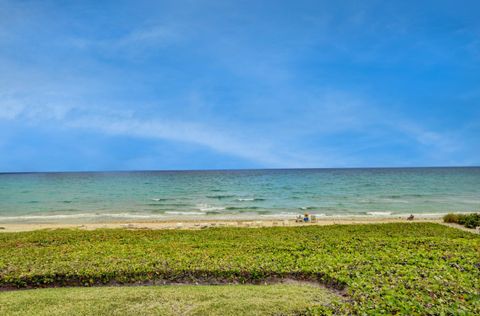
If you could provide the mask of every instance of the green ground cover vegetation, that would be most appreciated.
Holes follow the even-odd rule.
[[[232,283],[261,283],[274,278],[291,278],[318,281],[346,294],[345,299],[323,306],[312,306],[304,310],[308,313],[367,314],[424,314],[439,315],[444,314],[467,315],[480,314],[480,236],[434,223],[396,223],[385,224],[255,228],[219,228],[196,231],[180,230],[97,230],[93,231],[71,230],[40,231],[16,233],[0,233],[0,286],[6,289],[32,287],[111,284],[143,282]]]

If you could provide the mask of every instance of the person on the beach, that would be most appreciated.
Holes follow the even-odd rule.
[[[310,214],[306,213],[304,215],[304,220],[303,218],[304,222],[308,222],[310,220],[309,215]]]

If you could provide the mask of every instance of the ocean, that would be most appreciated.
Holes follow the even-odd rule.
[[[412,214],[438,215],[450,212],[467,212],[480,211],[480,167],[464,167],[460,168],[377,168],[355,169],[291,169],[196,171],[84,172],[60,173],[0,173],[0,223],[47,222],[95,222],[200,218],[293,218],[297,215],[306,212],[322,217],[348,217],[355,216],[378,217],[394,217]]]

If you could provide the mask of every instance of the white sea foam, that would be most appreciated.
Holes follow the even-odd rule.
[[[201,204],[196,206],[199,208],[197,209],[203,212],[214,211],[220,211],[225,210],[225,207],[213,206],[206,204]]]
[[[254,198],[237,198],[236,201],[242,201],[240,202],[247,201],[253,201],[256,199]]]
[[[392,215],[392,212],[384,211],[374,211],[370,212],[367,212],[368,215],[377,216],[388,216]]]
[[[225,210],[225,207],[203,207],[205,208],[200,208],[200,211],[206,212],[211,211],[220,211]]]
[[[170,215],[207,215],[203,212],[199,212],[187,211],[168,211],[164,213]]]
[[[302,206],[304,207],[300,207],[299,209],[304,210],[313,210],[317,209],[317,207],[309,206]]]

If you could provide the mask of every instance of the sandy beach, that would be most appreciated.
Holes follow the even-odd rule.
[[[159,221],[137,221],[127,222],[123,221],[115,222],[89,223],[6,223],[0,224],[0,232],[11,232],[30,231],[44,229],[57,229],[66,228],[88,230],[107,228],[142,229],[149,229],[153,230],[162,229],[202,229],[218,227],[268,227],[311,226],[316,225],[320,226],[342,224],[366,224],[387,223],[410,222],[426,222],[443,223],[440,217],[422,217],[416,218],[412,221],[408,221],[405,217],[388,218],[354,217],[345,217],[343,218],[321,218],[314,222],[307,223],[301,222],[296,222],[295,219],[244,219],[240,220],[234,219],[183,219]]]

